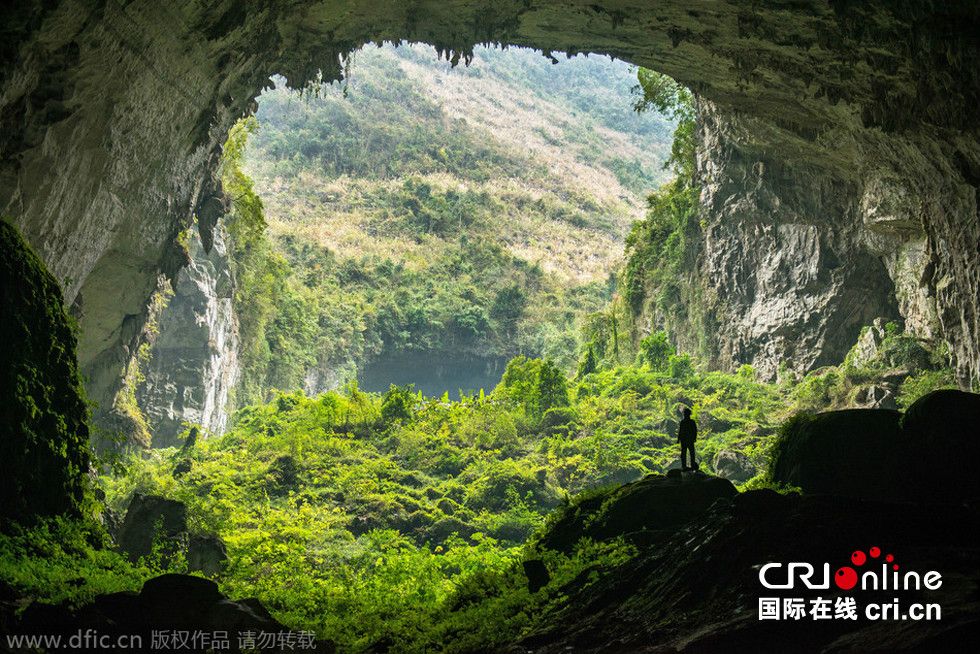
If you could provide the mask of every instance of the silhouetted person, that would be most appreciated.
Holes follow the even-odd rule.
[[[695,422],[691,418],[691,409],[685,408],[683,411],[684,416],[679,425],[677,439],[681,446],[681,456],[682,470],[686,471],[696,469],[697,465],[696,461],[694,444],[697,436],[697,427]],[[691,463],[688,467],[687,460],[687,455],[689,451]]]

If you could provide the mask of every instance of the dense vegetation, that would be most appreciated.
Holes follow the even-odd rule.
[[[119,516],[134,492],[155,493],[187,503],[192,530],[219,534],[229,547],[229,565],[217,580],[231,596],[258,596],[285,624],[314,630],[352,652],[377,642],[395,643],[398,651],[440,651],[436,643],[454,642],[459,651],[512,638],[532,627],[559,595],[560,586],[590,569],[593,579],[612,563],[631,557],[631,549],[619,543],[583,543],[568,556],[553,554],[547,562],[553,580],[542,592],[530,594],[520,565],[530,546],[550,515],[605,488],[677,465],[676,427],[679,406],[691,406],[700,428],[698,455],[707,472],[729,452],[744,459],[751,487],[763,483],[767,452],[780,423],[797,410],[853,402],[853,391],[876,370],[922,365],[901,388],[897,402],[906,406],[922,392],[922,376],[943,374],[893,325],[870,360],[858,362],[857,349],[840,368],[821,371],[799,382],[759,383],[748,366],[734,374],[700,371],[695,359],[675,352],[664,332],[645,338],[633,364],[612,366],[598,362],[595,370],[570,379],[551,361],[518,357],[511,361],[495,391],[454,400],[423,397],[409,388],[392,387],[386,394],[362,393],[355,384],[311,398],[299,392],[277,394],[269,403],[240,409],[228,434],[184,449],[164,449],[126,460],[124,474],[100,478],[109,509]],[[134,564],[96,545],[106,537],[100,527],[58,520],[31,531],[17,530],[0,538],[0,571],[17,589],[42,598],[80,602],[99,592],[138,587],[142,580],[163,570],[183,570],[183,563],[154,554]],[[823,383],[828,378],[850,380],[840,385]]]
[[[689,91],[669,78],[652,71],[641,69],[638,75],[639,97],[634,106],[640,112],[655,110],[671,115],[677,122],[670,158],[665,165],[674,173],[674,178],[649,195],[646,217],[634,224],[626,240],[627,259],[622,271],[621,287],[630,319],[636,324],[636,318],[646,314],[694,353],[704,354],[711,350],[706,343],[714,332],[708,315],[703,315],[699,287],[688,279],[695,267],[696,248],[701,236],[698,208],[700,187],[695,175],[695,99]],[[634,339],[642,335],[633,330]]]
[[[126,461],[126,474],[102,480],[111,510],[123,512],[133,491],[161,494],[187,503],[192,529],[221,535],[229,547],[230,563],[219,582],[232,596],[257,596],[286,624],[311,628],[353,650],[379,640],[425,644],[454,621],[467,619],[470,631],[488,620],[517,620],[497,627],[501,638],[531,624],[534,605],[546,601],[548,593],[531,598],[517,569],[526,539],[543,525],[546,515],[585,490],[621,483],[667,467],[677,459],[673,438],[679,403],[693,404],[702,427],[701,457],[709,468],[715,452],[736,443],[761,468],[767,434],[774,433],[781,398],[777,390],[741,374],[699,373],[668,351],[666,367],[657,361],[597,371],[571,381],[550,361],[514,358],[494,392],[453,401],[426,398],[401,387],[382,395],[361,393],[354,385],[315,397],[283,392],[268,404],[241,409],[230,433],[183,450],[167,449]],[[133,566],[105,552],[89,555],[86,565],[70,573],[68,550],[81,547],[78,530],[55,524],[50,532],[3,541],[8,562],[20,547],[52,548],[52,561],[43,571],[29,565],[10,577],[35,593],[57,597],[67,593],[62,577],[75,575],[87,581],[70,596],[77,601],[95,592],[133,586],[165,565],[154,557]],[[446,610],[492,579],[510,593],[496,609],[484,604],[472,617]],[[611,543],[600,548],[587,543],[579,554],[552,562],[557,581],[603,561],[596,553],[626,555]],[[47,538],[71,536],[57,548]]]

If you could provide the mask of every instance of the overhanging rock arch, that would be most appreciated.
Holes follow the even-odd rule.
[[[339,57],[367,42],[404,39],[432,43],[454,59],[485,41],[534,47],[549,52],[606,53],[665,73],[688,85],[703,99],[700,126],[706,146],[699,157],[706,225],[695,274],[708,290],[720,337],[716,363],[752,362],[770,374],[779,359],[812,368],[840,355],[859,324],[896,304],[916,332],[948,341],[964,383],[980,373],[980,221],[976,212],[980,179],[980,142],[975,114],[978,103],[978,8],[971,3],[826,2],[768,3],[614,0],[415,1],[351,0],[344,2],[131,2],[80,0],[42,3],[38,0],[4,9],[0,112],[0,211],[12,217],[58,277],[82,327],[79,354],[93,400],[109,405],[144,323],[146,303],[159,274],[173,274],[184,262],[177,238],[196,212],[204,219],[215,213],[212,177],[227,130],[250,106],[272,73],[284,74],[297,87],[323,70],[328,77],[339,75]],[[796,335],[801,318],[785,318],[795,305],[810,308],[803,340]]]

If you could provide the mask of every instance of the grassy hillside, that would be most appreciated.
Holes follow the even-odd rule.
[[[254,193],[261,198],[273,250],[284,258],[303,293],[320,297],[319,335],[311,339],[311,373],[303,376],[309,390],[325,389],[351,376],[360,363],[401,352],[420,351],[505,359],[518,354],[548,356],[570,369],[579,354],[577,335],[583,316],[604,306],[611,294],[610,271],[616,270],[629,226],[643,215],[643,193],[663,180],[673,126],[657,113],[639,117],[630,107],[635,74],[627,65],[602,58],[582,56],[556,65],[536,52],[481,49],[471,66],[452,68],[427,47],[385,47],[357,52],[347,82],[295,93],[279,87],[261,95],[257,129],[250,135],[242,172],[254,180]],[[267,379],[265,386],[296,387],[296,374],[291,380]]]

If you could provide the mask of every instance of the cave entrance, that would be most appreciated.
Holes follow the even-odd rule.
[[[472,394],[494,389],[508,360],[516,355],[550,359],[573,374],[581,352],[580,334],[588,315],[609,310],[628,232],[645,214],[646,196],[675,175],[667,166],[677,117],[634,108],[640,97],[636,67],[604,56],[547,57],[531,49],[478,47],[468,65],[453,66],[428,45],[386,45],[358,49],[345,63],[345,80],[294,91],[279,77],[259,96],[257,114],[236,124],[226,145],[221,175],[228,212],[214,230],[212,252],[205,252],[195,231],[189,235],[191,264],[177,276],[173,295],[159,317],[150,358],[137,393],[157,444],[171,443],[187,422],[201,423],[216,434],[222,431],[233,408],[268,400],[270,390],[301,389],[312,396],[355,380],[363,391],[384,392],[392,385],[412,385],[427,396]]]
[[[709,294],[726,300],[718,320],[719,366],[746,359],[771,369],[778,358],[813,365],[824,348],[837,349],[854,325],[820,324],[811,338],[801,339],[777,319],[781,306],[802,301],[828,315],[845,315],[868,295],[850,264],[871,257],[884,262],[900,311],[919,334],[947,344],[963,386],[976,379],[980,363],[980,328],[976,183],[979,166],[975,120],[978,92],[976,13],[964,4],[821,3],[742,7],[735,3],[642,2],[419,2],[394,5],[309,3],[265,5],[131,3],[108,8],[60,3],[10,13],[1,59],[4,78],[0,202],[60,281],[81,325],[78,353],[91,400],[111,411],[125,372],[137,351],[150,297],[160,274],[174,275],[182,264],[180,233],[216,196],[211,180],[226,135],[275,70],[300,87],[323,67],[326,79],[341,75],[340,58],[367,42],[403,39],[429,43],[459,61],[479,42],[499,42],[557,52],[604,53],[672,76],[702,98],[716,153],[706,218],[727,216],[742,234],[740,241],[724,230],[711,234],[711,244],[741,243],[763,252],[785,235],[801,246],[840,237],[826,256],[838,272],[803,280],[802,288],[831,289],[826,302],[785,293],[759,305],[751,270],[780,270],[779,261],[755,262],[739,274],[708,268]],[[750,182],[757,191],[748,196],[786,209],[777,220],[748,219],[737,199]]]

